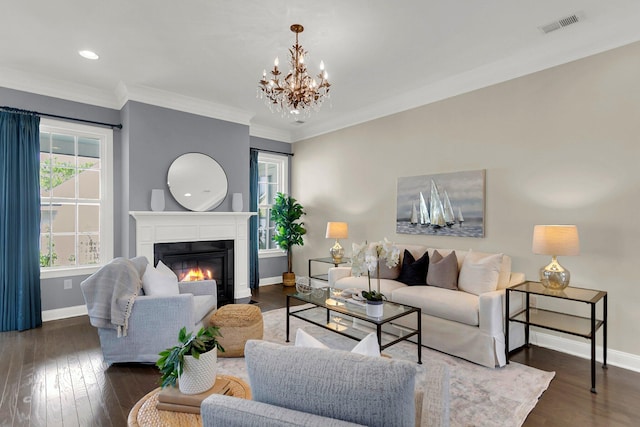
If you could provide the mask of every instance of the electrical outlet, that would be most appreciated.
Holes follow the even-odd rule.
[[[65,290],[72,289],[72,280],[70,279],[65,279],[64,282],[64,288]]]

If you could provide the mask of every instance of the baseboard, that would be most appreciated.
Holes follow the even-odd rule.
[[[80,306],[75,306],[43,311],[42,314],[42,318],[43,322],[51,321],[56,320],[79,316],[88,314],[86,305],[78,305]]]
[[[264,286],[276,284],[281,284],[282,282],[282,278],[281,276],[277,276],[275,277],[261,278],[259,281],[259,286]]]
[[[591,348],[589,341],[581,342],[558,336],[531,330],[530,343],[536,345],[590,360]],[[619,367],[640,373],[640,356],[615,350],[609,348],[607,352],[607,364]],[[603,347],[596,344],[596,360],[602,364]]]

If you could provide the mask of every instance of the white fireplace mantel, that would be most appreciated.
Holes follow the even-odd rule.
[[[249,212],[199,212],[165,211],[161,212],[153,211],[130,211],[129,213],[136,221],[136,256],[145,256],[152,264],[154,259],[154,243],[163,243],[224,240],[234,240],[234,299],[251,297],[251,292],[249,287],[248,236],[248,221],[250,217],[257,214]]]

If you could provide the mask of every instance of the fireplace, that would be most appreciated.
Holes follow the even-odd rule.
[[[204,241],[232,240],[234,244],[233,263],[233,275],[234,293],[227,298],[236,300],[251,297],[251,292],[249,288],[248,223],[250,217],[257,214],[249,212],[198,212],[164,211],[160,212],[138,211],[133,211],[129,213],[135,220],[135,256],[145,256],[151,262],[154,258],[154,245],[162,243],[197,242]]]
[[[204,241],[161,243],[154,243],[154,264],[161,261],[177,274],[179,281],[215,280],[217,285],[217,294],[218,306],[234,302],[234,240],[217,240],[215,241]]]

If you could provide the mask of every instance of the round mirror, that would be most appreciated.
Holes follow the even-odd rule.
[[[226,175],[222,167],[212,158],[202,153],[187,153],[175,159],[169,168],[167,181],[171,194],[180,205],[192,211],[204,212],[216,207],[225,199],[228,189],[228,183]]]

